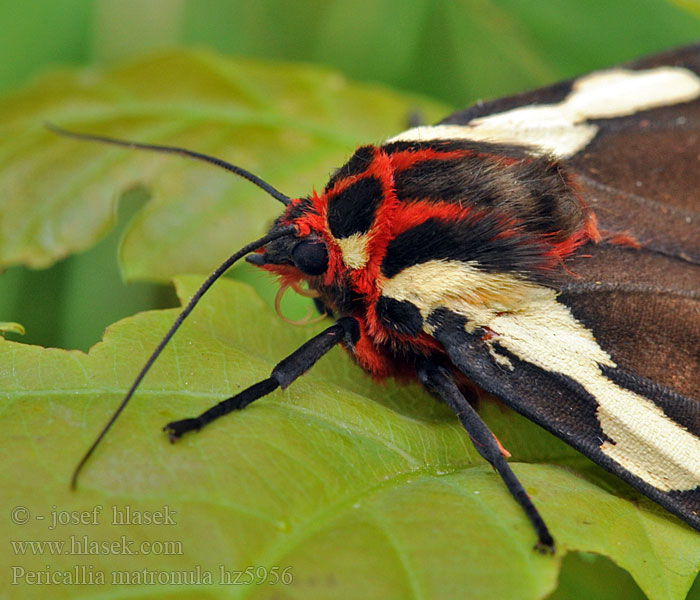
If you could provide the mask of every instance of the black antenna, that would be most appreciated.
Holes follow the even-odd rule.
[[[77,139],[93,141],[131,148],[182,155],[215,165],[246,179],[266,192],[285,206],[291,202],[290,198],[277,190],[259,177],[244,169],[221,159],[179,147],[140,143],[97,135],[75,132],[63,129],[51,123],[45,122],[46,129],[63,136]]]
[[[221,264],[206,280],[195,293],[178,316],[170,328],[144,365],[120,404],[93,443],[77,465],[73,473],[71,481],[71,488],[76,489],[78,477],[81,470],[121,413],[146,374],[171,338],[204,294],[218,278],[224,274],[227,269],[243,256],[265,245],[271,241],[284,236],[291,235],[296,232],[296,228],[290,225],[276,230],[242,248]]]

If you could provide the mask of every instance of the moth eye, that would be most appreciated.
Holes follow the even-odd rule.
[[[326,246],[324,242],[316,239],[317,240],[305,240],[300,242],[293,248],[291,257],[296,267],[305,274],[313,276],[320,275],[326,271],[328,264],[328,254]]]

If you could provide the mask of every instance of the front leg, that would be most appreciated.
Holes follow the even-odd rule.
[[[499,474],[514,498],[522,508],[534,527],[538,537],[538,541],[535,547],[540,552],[554,553],[554,541],[544,521],[520,482],[510,468],[504,456],[500,445],[493,434],[474,409],[461,393],[447,370],[425,357],[417,362],[417,374],[419,379],[426,388],[445,402],[456,414],[469,435],[477,451]]]
[[[306,342],[290,355],[275,366],[270,377],[247,388],[238,394],[220,402],[197,417],[185,419],[169,423],[164,428],[172,443],[186,432],[198,430],[210,422],[235,410],[241,409],[256,400],[267,395],[279,387],[284,389],[305,372],[337,344],[343,341],[352,345],[359,339],[359,327],[357,321],[350,317],[343,317],[334,324]]]

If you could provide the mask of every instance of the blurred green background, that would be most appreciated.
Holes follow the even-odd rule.
[[[442,100],[457,110],[479,99],[506,95],[695,40],[700,32],[700,10],[695,0],[682,0],[675,4],[660,0],[387,0],[108,0],[25,1],[1,0],[0,5],[0,56],[0,93],[15,89],[33,76],[53,68],[109,64],[161,47],[202,45],[224,53],[288,61],[302,61],[330,66],[357,80],[378,83]],[[124,199],[120,209],[120,225],[92,250],[69,258],[40,273],[13,266],[0,277],[0,321],[19,321],[28,329],[23,341],[56,347],[87,349],[111,322],[148,307],[174,305],[170,290],[142,282],[122,283],[116,260],[121,228],[146,199],[143,195]]]

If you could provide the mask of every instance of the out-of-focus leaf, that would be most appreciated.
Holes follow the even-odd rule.
[[[19,323],[13,322],[0,322],[0,334],[10,332],[18,334],[23,335],[25,334],[25,330],[23,326]]]
[[[676,5],[684,10],[694,14],[700,16],[700,2],[697,0],[670,0],[670,3]]]
[[[0,224],[0,265],[21,264],[42,268],[62,257],[92,245],[113,226],[117,199],[125,191],[141,185],[151,190],[152,201],[134,218],[121,247],[121,266],[126,277],[166,281],[176,273],[208,271],[236,249],[260,234],[282,206],[251,184],[212,167],[168,155],[158,155],[63,138],[43,128],[46,120],[65,128],[140,141],[181,146],[223,158],[259,174],[290,196],[305,195],[324,185],[330,173],[346,159],[358,143],[377,142],[405,127],[410,114],[417,110],[431,122],[448,112],[434,103],[400,96],[381,88],[348,83],[340,74],[319,68],[225,59],[203,51],[163,53],[109,70],[92,69],[48,75],[0,103],[0,188],[4,193],[3,218]]]
[[[220,18],[212,19],[197,0],[187,0],[182,36],[186,43],[205,44],[224,52],[314,62],[329,65],[358,80],[381,81],[403,91],[419,91],[462,107],[482,98],[491,98],[520,91],[697,40],[700,18],[661,0],[537,0],[453,0],[448,2],[433,0],[327,0],[320,4],[317,0],[259,0],[255,2],[208,0],[207,7]],[[697,0],[677,0],[694,4]]]

